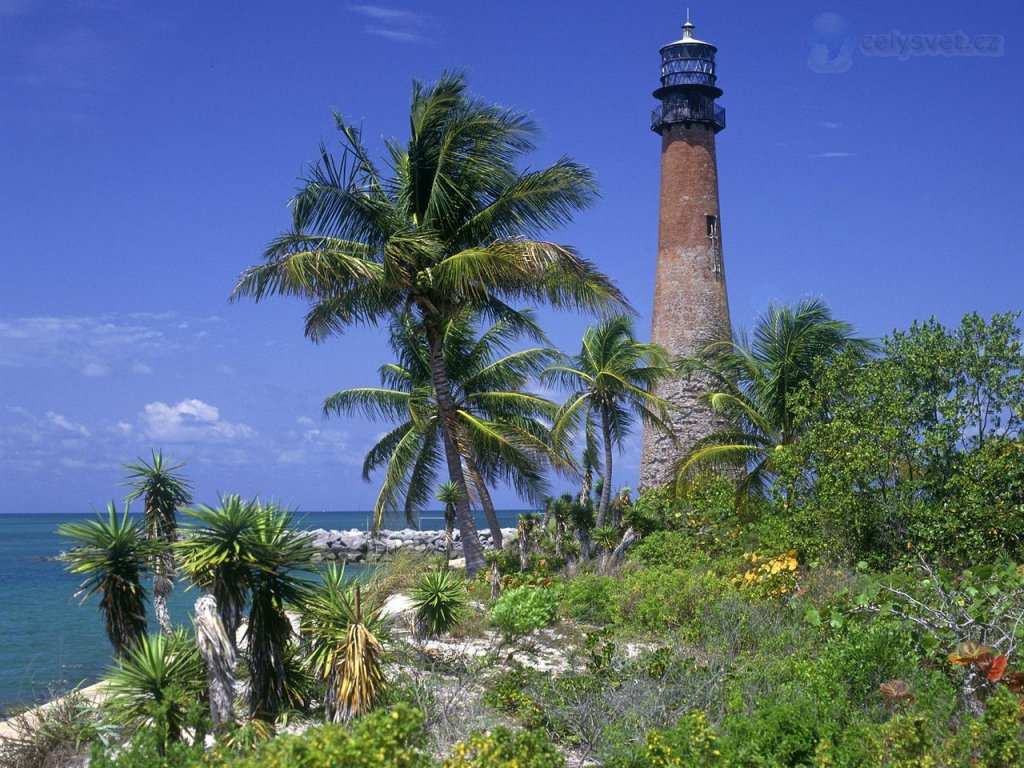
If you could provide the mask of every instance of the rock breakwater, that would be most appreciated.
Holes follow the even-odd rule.
[[[311,545],[323,559],[348,563],[372,562],[401,550],[408,550],[430,555],[443,553],[445,549],[445,531],[424,531],[411,529],[393,530],[380,530],[375,534],[355,529],[344,531],[317,529],[310,532],[312,536]],[[452,557],[461,557],[463,553],[460,534],[456,529],[453,540]],[[488,531],[482,531],[478,533],[482,547],[488,550],[492,545],[492,534]],[[510,541],[516,532],[515,528],[502,528],[504,541]]]

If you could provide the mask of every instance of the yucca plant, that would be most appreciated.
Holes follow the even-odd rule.
[[[363,610],[361,604],[357,610],[356,585],[345,580],[344,568],[332,563],[323,570],[321,583],[310,589],[303,602],[302,621],[303,641],[307,649],[307,659],[315,677],[324,687],[325,718],[332,723],[347,720],[352,716],[346,709],[347,698],[342,689],[343,670],[347,662],[352,638],[352,625],[359,624],[374,642],[368,643],[362,638],[365,647],[371,647],[371,654],[380,646],[376,638],[381,630],[379,610]],[[379,674],[379,657],[367,659],[363,650],[362,662],[352,664],[370,672],[376,662],[378,668],[374,680],[384,684]],[[378,693],[371,705],[380,697]]]
[[[140,580],[149,569],[153,560],[164,548],[160,542],[148,538],[144,521],[130,517],[127,503],[122,515],[118,515],[114,503],[109,502],[105,519],[101,514],[96,520],[61,525],[57,530],[60,535],[71,540],[73,547],[62,556],[72,573],[87,576],[76,593],[83,601],[97,593],[101,593],[100,610],[104,619],[106,632],[118,656],[123,655],[146,634],[146,594]]]
[[[174,555],[171,546],[177,538],[177,524],[176,511],[178,507],[191,503],[191,486],[177,471],[184,463],[170,464],[164,460],[162,453],[154,451],[151,455],[151,463],[141,459],[135,464],[125,464],[122,468],[128,472],[124,484],[131,489],[125,499],[130,502],[140,498],[144,498],[144,519],[150,538],[163,542],[166,546],[153,562],[154,581],[153,594],[154,613],[164,634],[171,634],[172,628],[167,600],[173,590],[174,568]]]
[[[161,755],[165,753],[168,744],[181,738],[191,712],[195,708],[204,689],[206,676],[203,662],[191,636],[182,629],[169,636],[158,634],[142,637],[136,647],[132,648],[108,674],[109,696],[104,705],[109,712],[111,721],[131,727],[147,726],[156,729],[157,747]]]
[[[464,617],[467,604],[466,586],[464,578],[452,571],[444,569],[426,572],[411,593],[412,603],[416,610],[416,629],[419,636],[433,637],[448,632]]]
[[[360,602],[360,591],[357,585],[354,594],[354,620],[349,624],[345,643],[336,677],[337,687],[333,720],[346,722],[373,710],[382,698],[385,682],[382,670],[383,646],[363,621]]]
[[[528,559],[531,541],[530,538],[539,521],[538,515],[531,513],[519,515],[517,526],[517,538],[520,560],[520,571],[525,572],[528,568]]]

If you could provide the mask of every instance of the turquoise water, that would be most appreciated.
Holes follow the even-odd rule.
[[[67,573],[56,557],[68,544],[55,533],[59,524],[83,518],[79,515],[31,514],[0,514],[0,713],[13,706],[38,702],[52,697],[55,692],[96,681],[112,660],[98,608],[99,596],[94,596],[81,605],[73,596],[81,581],[80,577]],[[301,527],[309,529],[365,529],[369,514],[361,512],[300,512]],[[172,620],[190,626],[189,613],[198,593],[178,584],[170,600]],[[443,516],[438,513],[424,514],[421,523],[423,528],[443,528]],[[519,511],[503,511],[498,514],[503,526],[514,527]]]

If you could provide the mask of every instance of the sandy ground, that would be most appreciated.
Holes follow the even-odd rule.
[[[86,700],[97,704],[103,701],[106,697],[107,684],[102,682],[80,689],[75,692]],[[29,710],[23,714],[18,716],[30,722],[61,702],[68,697],[60,697],[54,700],[35,708]],[[18,731],[12,723],[15,718],[0,722],[0,741],[18,736]]]

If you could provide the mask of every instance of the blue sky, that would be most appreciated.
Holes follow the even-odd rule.
[[[529,111],[544,129],[537,165],[567,153],[597,171],[603,198],[556,237],[577,247],[617,280],[637,307],[641,332],[648,330],[656,247],[659,140],[648,128],[660,46],[678,37],[685,6],[662,2],[468,2],[133,3],[119,0],[0,0],[0,512],[90,512],[119,494],[120,464],[157,448],[187,464],[200,501],[227,491],[278,498],[306,510],[367,508],[377,490],[359,479],[360,458],[384,425],[320,417],[319,403],[337,388],[376,383],[376,368],[386,360],[382,334],[361,329],[316,347],[302,337],[303,303],[284,299],[231,305],[226,299],[239,274],[288,223],[287,201],[321,140],[332,141],[332,107],[361,122],[368,140],[405,133],[411,79],[435,79],[445,67],[465,68],[480,97]],[[931,315],[953,324],[965,313],[1021,310],[1024,159],[1021,50],[1024,10],[1015,3],[720,2],[691,5],[699,36],[716,44],[729,127],[718,137],[723,238],[733,322],[747,328],[768,303],[818,295],[866,335],[879,336]],[[545,314],[552,337],[574,351],[587,318]],[[635,483],[639,452],[635,440],[620,462],[620,483]]]

